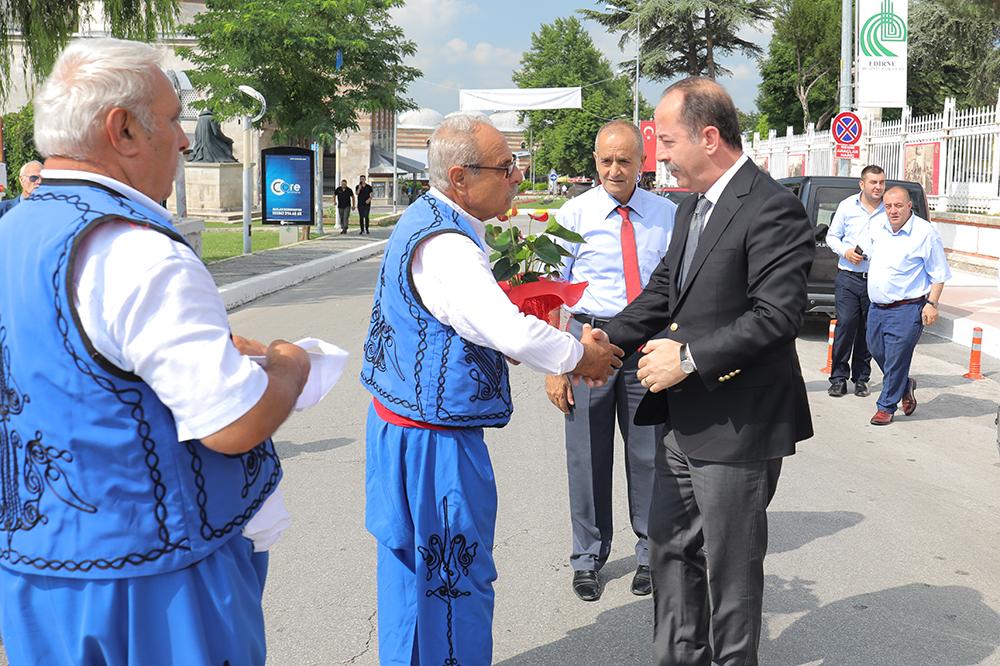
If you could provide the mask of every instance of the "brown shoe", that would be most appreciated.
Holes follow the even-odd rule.
[[[915,397],[916,382],[915,379],[908,378],[908,387],[902,398],[901,405],[904,415],[909,416],[914,412],[917,406],[917,401]]]
[[[880,426],[888,425],[893,421],[893,414],[880,410],[878,410],[869,422],[873,425]]]

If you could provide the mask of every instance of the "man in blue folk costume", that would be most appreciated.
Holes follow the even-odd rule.
[[[159,65],[159,52],[149,45],[110,39],[75,40],[61,55],[35,101],[35,142],[46,159],[42,185],[0,221],[0,522],[0,602],[4,648],[12,666],[100,664],[264,664],[265,652],[261,599],[268,560],[242,533],[274,513],[281,470],[270,436],[290,412],[308,376],[309,359],[300,348],[280,340],[265,346],[230,334],[225,309],[209,273],[170,222],[170,214],[156,203],[169,196],[178,158],[188,143],[179,123],[180,103]],[[266,355],[266,370],[240,352]]]
[[[621,350],[609,345],[603,333],[587,329],[580,341],[534,317],[521,314],[497,285],[488,260],[484,222],[508,210],[522,176],[504,136],[483,117],[457,115],[448,117],[430,137],[429,160],[431,190],[408,207],[388,241],[376,289],[360,381],[374,396],[367,423],[366,526],[377,540],[379,649],[381,664],[477,666],[491,664],[494,564],[492,557],[496,512],[496,485],[482,429],[505,426],[512,413],[507,357],[544,373],[574,373],[602,383],[620,363]]]

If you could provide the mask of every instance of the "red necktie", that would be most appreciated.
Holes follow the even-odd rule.
[[[629,207],[618,207],[617,211],[621,217],[621,245],[624,276],[626,288],[627,302],[631,303],[642,291],[634,229],[629,217]]]

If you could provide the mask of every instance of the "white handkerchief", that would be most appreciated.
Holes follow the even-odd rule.
[[[349,353],[337,346],[319,339],[310,337],[299,340],[294,343],[309,354],[311,368],[306,384],[295,405],[295,410],[302,410],[313,406],[322,400],[329,392],[339,379],[345,366]],[[266,366],[266,356],[250,356],[249,358],[262,366]]]
[[[244,536],[253,542],[254,553],[266,551],[280,538],[281,534],[291,523],[291,517],[285,505],[280,485],[265,501],[257,512],[245,525],[242,532]]]

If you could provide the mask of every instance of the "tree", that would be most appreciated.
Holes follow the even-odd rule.
[[[837,92],[840,42],[840,0],[780,0],[778,16],[774,22],[774,32],[769,48],[768,57],[761,67],[762,81],[758,96],[758,108],[781,127],[790,125],[804,130],[814,119],[817,129],[826,125],[838,108]]]
[[[89,0],[3,0],[0,4],[0,79],[8,82],[11,78],[15,43],[23,42],[22,74],[29,75],[33,81],[40,82],[50,71],[58,54],[82,25],[93,20],[103,20],[112,36],[153,42],[159,34],[171,32],[175,27],[181,0],[106,0],[102,3],[95,3]],[[5,101],[9,91],[7,86],[0,86],[0,102]],[[100,8],[100,14],[95,15],[95,8]]]
[[[680,75],[692,76],[703,75],[713,79],[731,72],[718,62],[718,56],[740,52],[753,58],[762,55],[761,47],[738,36],[738,30],[747,25],[754,25],[771,18],[772,0],[621,0],[604,11],[584,9],[578,12],[585,17],[594,20],[614,32],[620,32],[619,48],[635,37],[637,21],[641,36],[640,65],[642,77],[662,82]]]
[[[556,18],[552,24],[544,24],[531,38],[531,48],[523,54],[519,69],[512,74],[513,83],[523,88],[573,86],[583,86],[583,108],[526,112],[528,125],[539,147],[533,155],[538,169],[542,174],[553,168],[560,174],[594,174],[593,154],[595,135],[602,124],[614,118],[630,118],[633,104],[632,87],[627,76],[615,76],[609,63],[600,53],[577,18]],[[649,117],[653,110],[640,99],[640,117]]]
[[[7,168],[7,198],[20,195],[21,189],[18,173],[23,164],[33,160],[43,161],[34,146],[33,135],[33,106],[29,104],[18,111],[6,114],[2,116],[2,123],[4,130],[5,156]]]
[[[921,37],[910,41],[908,51],[908,71],[907,100],[914,115],[940,113],[945,97],[954,96],[960,106],[995,104],[1000,83],[1000,50],[996,47],[1000,39],[1000,16],[984,3],[955,3],[936,0],[922,0],[912,4],[909,15],[910,33]]]
[[[265,95],[268,111],[262,122],[276,126],[281,137],[300,144],[317,135],[329,136],[344,129],[357,129],[357,113],[413,108],[413,104],[402,96],[408,84],[420,75],[420,70],[402,64],[405,57],[415,54],[415,43],[405,40],[402,29],[392,23],[387,10],[403,4],[403,0],[354,0],[347,2],[315,0],[208,0],[204,11],[184,31],[198,40],[198,48],[182,50],[182,55],[197,67],[191,78],[194,85],[209,92],[206,100],[199,106],[211,108],[219,119],[243,115],[254,103],[236,90],[238,85],[247,84]],[[338,53],[342,56],[343,67],[337,70]]]

